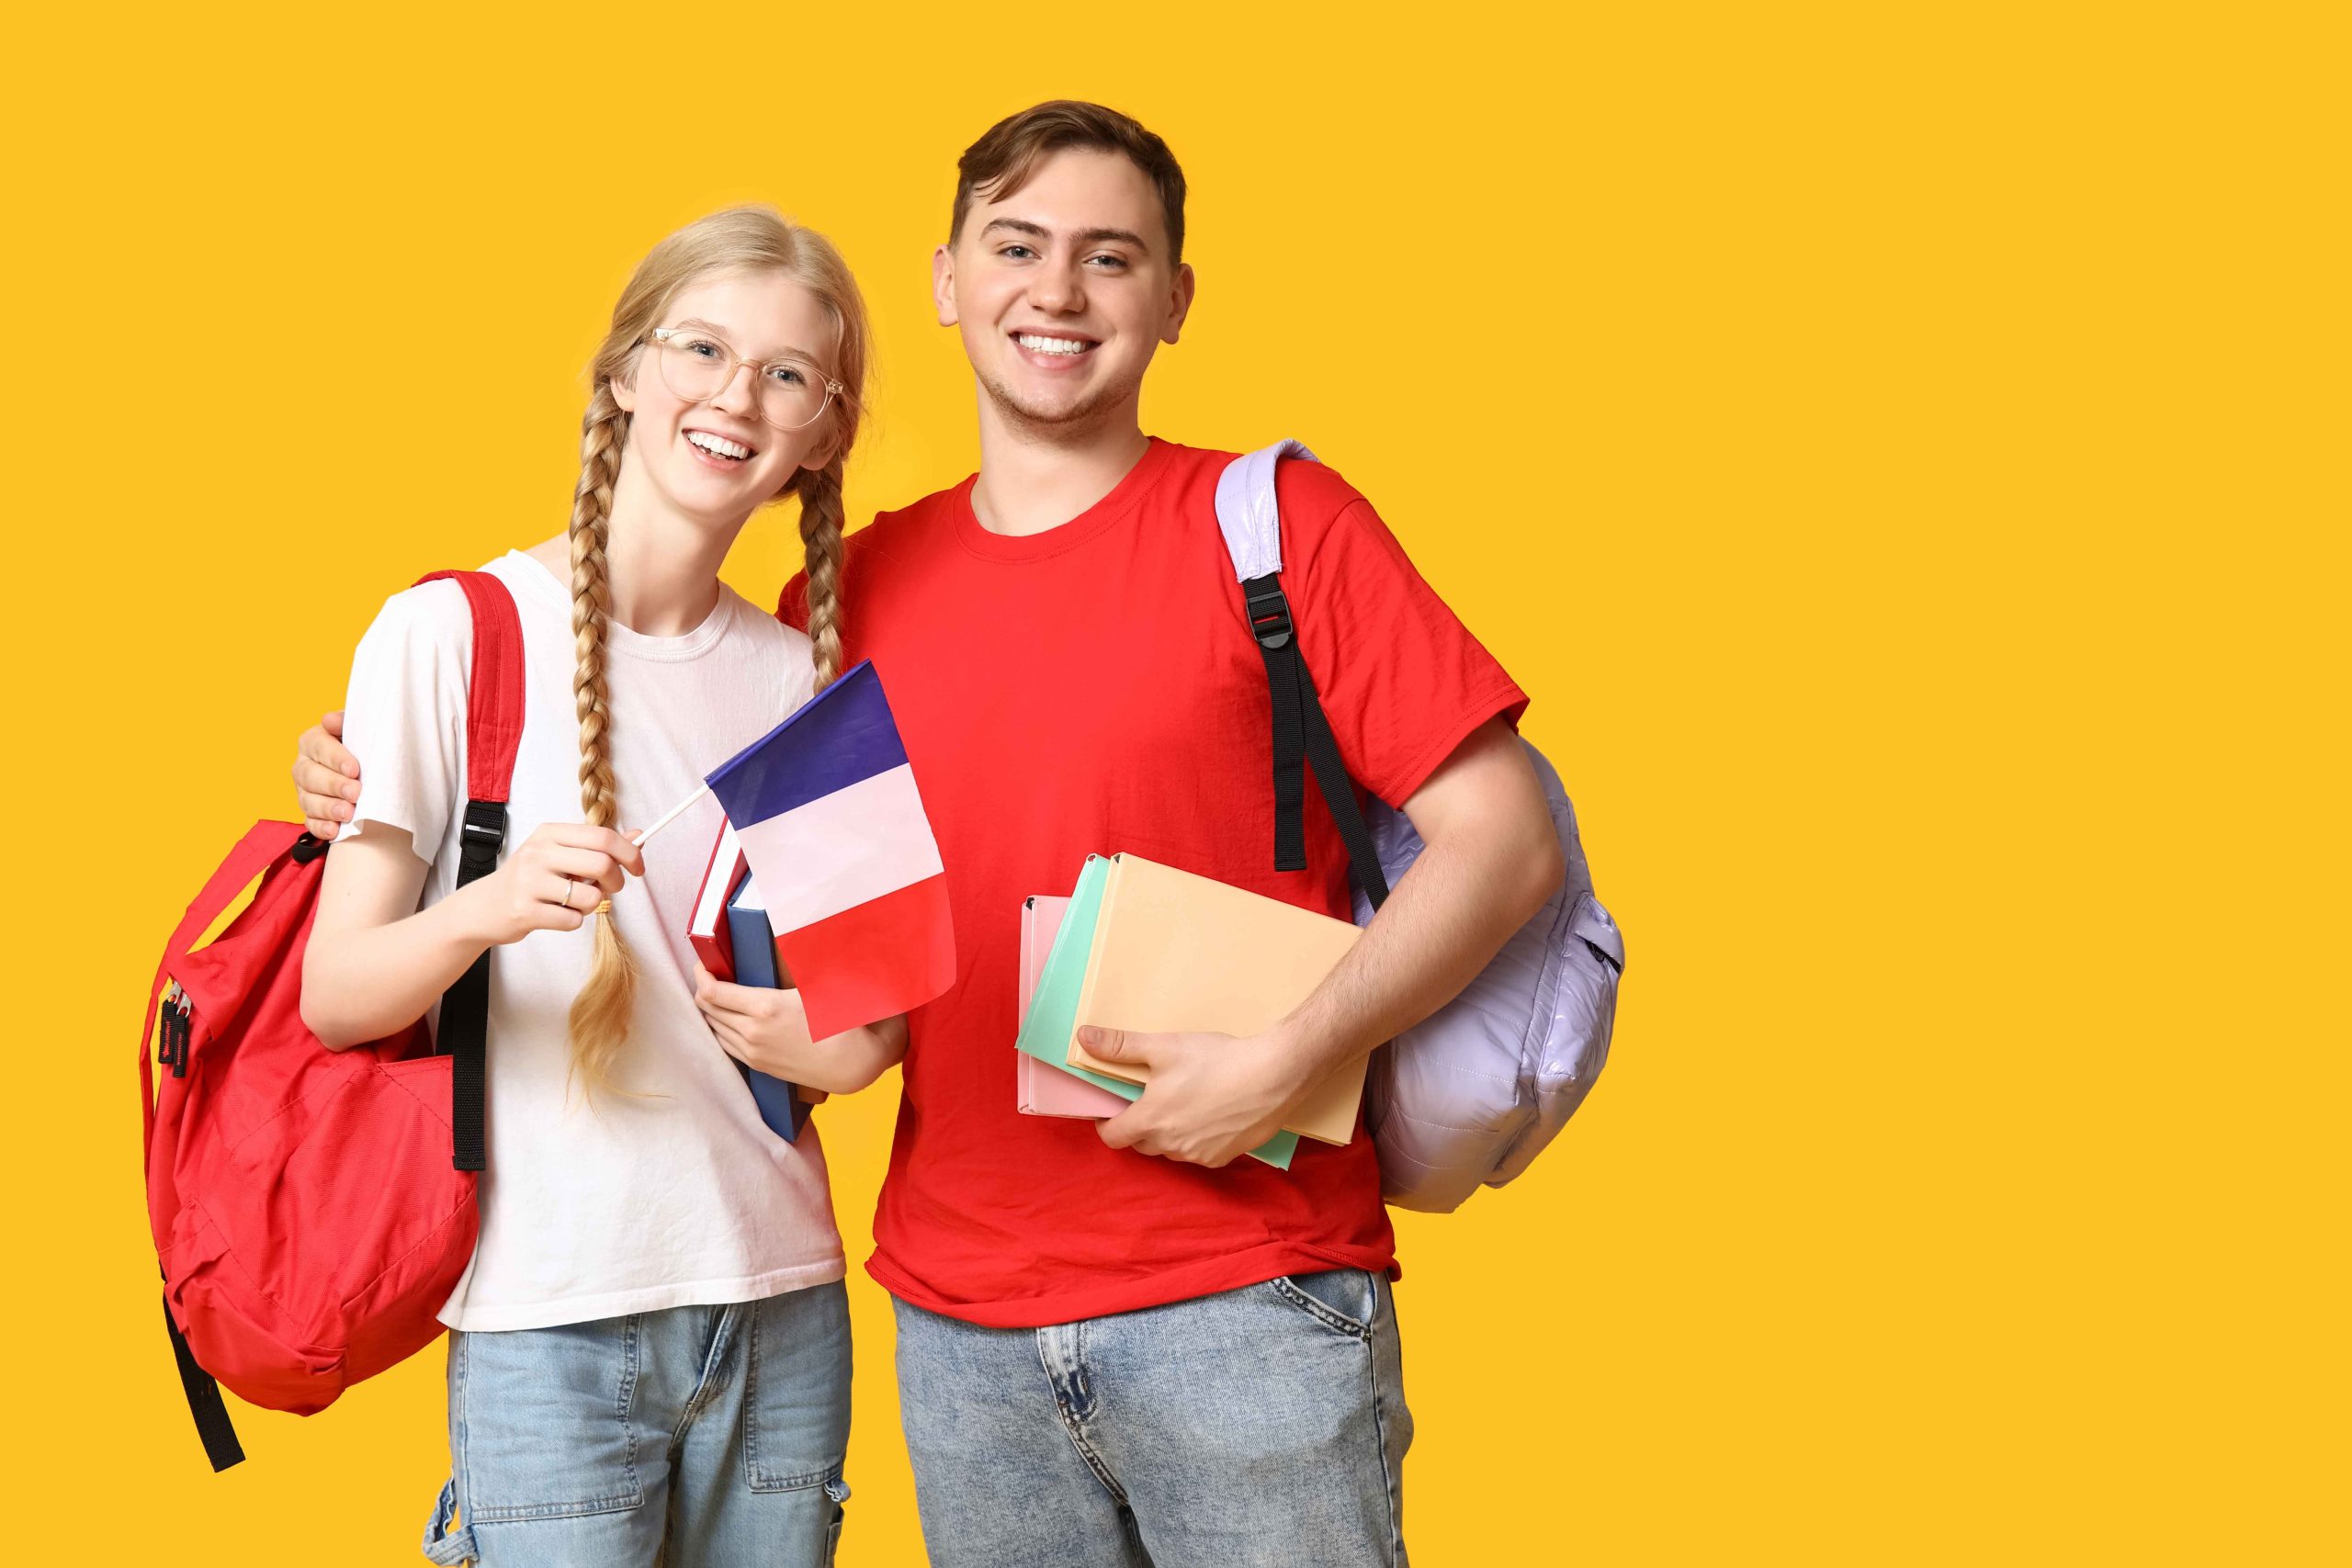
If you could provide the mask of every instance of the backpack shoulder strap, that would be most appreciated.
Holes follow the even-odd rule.
[[[1238,581],[1280,573],[1283,563],[1275,480],[1276,464],[1284,457],[1312,462],[1320,461],[1311,450],[1294,439],[1285,439],[1233,460],[1219,478],[1216,498],[1218,521]]]
[[[500,579],[485,571],[436,571],[417,579],[417,585],[436,581],[454,581],[466,594],[473,618],[474,637],[468,690],[468,792],[469,799],[503,806],[508,800],[523,724],[525,705],[524,650],[518,615],[510,592]]]
[[[1274,863],[1278,871],[1303,870],[1306,865],[1303,830],[1304,772],[1309,762],[1368,902],[1377,910],[1389,892],[1378,855],[1295,637],[1295,625],[1279,577],[1283,567],[1276,469],[1281,458],[1319,461],[1302,443],[1286,439],[1233,460],[1219,478],[1216,499],[1219,527],[1245,601],[1245,612],[1266,668],[1271,698],[1275,828]]]
[[[457,886],[462,887],[494,870],[503,846],[512,781],[525,716],[524,649],[517,611],[505,583],[485,571],[440,571],[419,578],[418,582],[453,580],[466,594],[473,618],[473,646],[468,687],[467,795]],[[443,994],[437,1048],[451,1056],[453,1168],[479,1172],[486,1168],[485,1131],[486,1032],[490,954],[486,950]]]

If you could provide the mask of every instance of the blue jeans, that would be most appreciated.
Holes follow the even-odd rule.
[[[1400,1466],[1413,1430],[1402,1394],[1400,1350],[1388,1283],[1367,1271],[1348,1269],[1286,1278],[1182,1303],[1038,1329],[988,1329],[897,1303],[899,1393],[924,1536],[933,1568],[1312,1568],[1346,1564],[1402,1568]]]
[[[845,1287],[838,1280],[752,1303],[678,1308],[543,1329],[450,1334],[447,1396],[453,1472],[424,1533],[424,1554],[435,1563],[594,1568],[746,1565],[811,1568],[832,1562],[848,1490],[841,1479],[850,1419],[851,1345]]]

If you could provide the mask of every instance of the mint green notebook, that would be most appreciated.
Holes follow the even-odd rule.
[[[1066,1055],[1075,1029],[1078,1002],[1101,910],[1110,863],[1105,857],[1091,855],[1085,862],[1032,998],[1029,1012],[1023,1021],[1015,1045],[1022,1053],[1133,1101],[1141,1096],[1142,1087],[1069,1065]],[[1299,1141],[1296,1134],[1282,1130],[1251,1153],[1252,1157],[1287,1171]]]

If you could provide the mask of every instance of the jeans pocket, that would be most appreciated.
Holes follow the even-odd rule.
[[[820,1485],[839,1486],[849,1429],[852,1352],[845,1286],[839,1280],[773,1296],[755,1303],[751,1314],[741,1426],[748,1483],[753,1491],[776,1492]]]
[[[639,1351],[639,1320],[631,1316],[540,1329],[451,1335],[450,1389],[452,1438],[458,1459],[458,1493],[467,1523],[567,1517],[636,1508],[645,1498],[637,1468],[633,1407]]]
[[[1376,1280],[1367,1270],[1343,1269],[1278,1277],[1268,1282],[1268,1288],[1283,1301],[1303,1312],[1334,1332],[1357,1340],[1368,1339],[1377,1310],[1378,1294]]]

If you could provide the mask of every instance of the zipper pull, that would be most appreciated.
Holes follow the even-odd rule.
[[[176,1003],[180,993],[176,980],[169,982],[160,1005],[158,1019],[159,1042],[156,1060],[159,1066],[168,1069],[174,1066],[177,1042],[176,1021]]]

